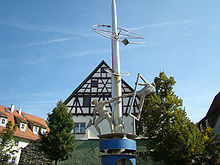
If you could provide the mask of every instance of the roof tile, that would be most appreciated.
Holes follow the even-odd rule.
[[[23,115],[19,115],[18,111],[16,110],[15,109],[13,113],[10,111],[9,113],[5,112],[5,108],[11,109],[10,108],[0,105],[0,116],[2,116],[7,117],[9,121],[12,121],[13,127],[16,124],[18,124],[16,120],[17,119],[21,121],[19,122],[26,123],[30,122],[34,125],[42,127],[47,129],[47,132],[49,129],[44,119],[39,117],[35,116],[22,112],[23,113],[25,114],[26,118],[23,117]],[[40,139],[40,136],[33,133],[32,129],[30,128],[29,124],[27,124],[25,132],[20,130],[19,126],[16,127],[16,130],[14,136],[21,138],[27,139],[30,140],[35,140]],[[2,132],[5,127],[0,126],[0,132]]]

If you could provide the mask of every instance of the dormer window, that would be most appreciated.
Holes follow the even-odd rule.
[[[46,129],[45,128],[41,128],[41,134],[45,134],[46,133]]]
[[[10,110],[8,108],[4,108],[5,110],[5,112],[10,113]]]
[[[2,117],[0,123],[1,126],[5,127],[7,122],[7,119]]]
[[[22,115],[24,118],[27,118],[25,114],[23,112]]]
[[[22,131],[26,131],[26,124],[24,123],[20,123],[20,130]]]
[[[35,126],[33,126],[33,133],[37,135],[39,130],[39,127]]]

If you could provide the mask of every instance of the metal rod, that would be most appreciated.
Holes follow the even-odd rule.
[[[135,98],[136,94],[139,81],[139,79],[141,75],[139,72],[137,78],[135,85],[134,94],[133,93],[131,104],[129,110],[129,115],[135,119],[137,120],[137,118],[133,115],[132,114],[132,110]],[[135,113],[135,112],[134,111],[134,113]]]
[[[112,33],[114,37],[115,38],[111,40],[112,46],[112,72],[117,74],[112,74],[112,97],[117,97],[121,96],[121,83],[120,66],[119,47],[119,40],[117,30],[117,18],[116,5],[115,0],[112,0]],[[113,105],[113,118],[114,128],[116,133],[121,133],[122,131],[122,106],[121,99],[119,100],[114,102]]]

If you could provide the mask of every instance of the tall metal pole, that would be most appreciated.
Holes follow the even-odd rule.
[[[116,5],[115,0],[112,0],[112,32],[115,39],[112,39],[112,72],[113,70],[112,79],[112,97],[117,97],[121,96],[121,83],[120,66],[119,47],[119,41],[117,29],[117,18]],[[122,131],[122,107],[121,98],[120,100],[113,103],[113,118],[114,128],[116,133],[121,133]]]

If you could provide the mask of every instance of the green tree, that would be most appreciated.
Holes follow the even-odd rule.
[[[164,72],[160,72],[159,77],[155,77],[154,81],[155,87],[155,92],[146,98],[142,114],[142,118],[138,124],[137,133],[142,136],[146,137],[146,148],[150,157],[156,161],[163,161],[167,164],[178,164],[201,163],[202,160],[204,163],[210,161],[216,163],[219,156],[216,154],[220,151],[214,143],[214,137],[213,130],[209,129],[202,132],[197,128],[197,125],[192,122],[187,118],[185,110],[183,106],[183,102],[173,91],[173,87],[175,83],[174,77],[167,78]]]
[[[73,134],[72,135],[72,131],[74,127],[74,123],[72,119],[72,115],[71,114],[67,112],[67,109],[65,105],[60,101],[59,101],[56,106],[53,110],[51,114],[48,114],[47,122],[50,130],[46,135],[42,135],[41,144],[41,145],[40,149],[44,151],[48,156],[49,160],[54,160],[56,165],[57,165],[58,161],[63,161],[67,159],[72,155],[72,150],[73,152],[75,138]]]
[[[7,121],[9,122],[7,123],[5,128],[1,134],[0,132],[0,160],[1,164],[10,164],[8,163],[11,158],[11,154],[12,155],[17,152],[18,152],[17,150],[13,149],[13,147],[17,141],[16,137],[15,139],[14,137],[14,133],[16,129],[16,127],[15,125],[12,129],[12,123],[11,121]]]

